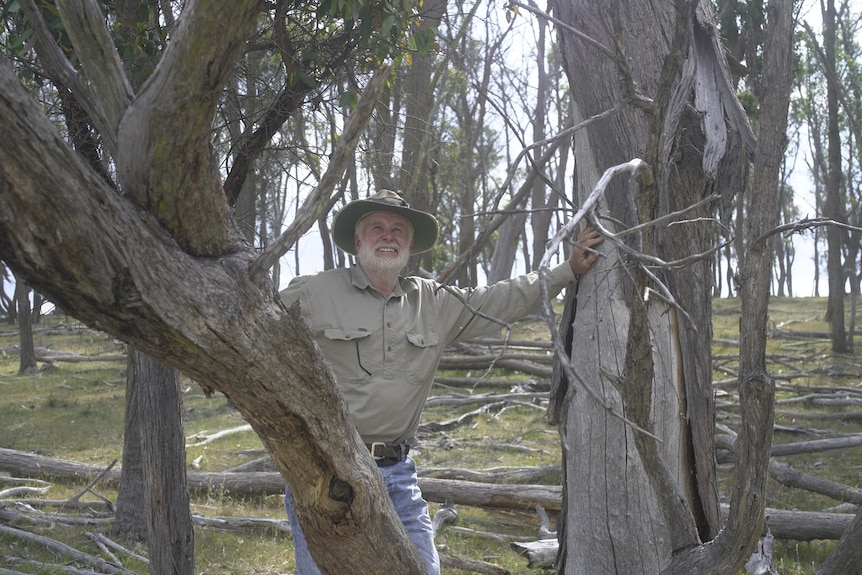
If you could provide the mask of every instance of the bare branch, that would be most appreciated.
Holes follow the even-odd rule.
[[[100,108],[107,120],[110,132],[106,135],[115,141],[120,122],[133,97],[133,90],[124,72],[122,64],[105,24],[105,18],[96,0],[57,0],[56,5],[65,29],[69,36],[98,100],[90,104],[91,107]]]
[[[774,235],[779,233],[787,235],[804,232],[810,229],[818,227],[833,226],[850,231],[862,232],[862,227],[855,226],[835,220],[827,218],[820,217],[818,218],[806,218],[778,226],[759,236],[751,244],[756,245]]]
[[[602,44],[602,43],[565,22],[558,19],[544,11],[538,9],[513,0],[510,5],[526,10],[541,18],[545,19],[570,32],[588,44],[596,48],[602,53],[617,62],[617,55],[613,50]]]
[[[512,212],[507,208],[501,211],[496,210],[499,202],[512,183],[521,160],[533,149],[542,146],[549,146],[543,155],[532,162],[534,167],[529,173],[527,179],[506,206],[518,206],[521,202],[531,191],[533,182],[538,175],[537,170],[551,158],[561,143],[571,134],[592,124],[597,121],[608,117],[621,111],[622,106],[617,106],[567,128],[551,137],[533,144],[523,149],[512,163],[506,179],[498,188],[497,197],[491,210],[495,215],[480,232],[470,248],[458,256],[438,277],[438,281],[445,282],[466,264],[486,243]]]
[[[288,229],[270,244],[257,260],[251,265],[250,272],[253,281],[257,282],[293,245],[317,220],[320,216],[331,208],[337,198],[329,197],[345,170],[348,161],[352,156],[360,136],[368,122],[388,78],[391,64],[385,63],[377,69],[348,119],[342,136],[336,145],[327,168],[315,189],[308,196]]]
[[[52,37],[33,0],[21,0],[21,8],[34,30],[38,41],[37,47],[49,76],[57,83],[70,90],[85,111],[96,128],[102,136],[105,147],[112,155],[116,153],[117,145],[117,135],[116,126],[107,118],[103,107],[98,104],[97,99],[81,76],[74,68],[62,52]]]
[[[639,426],[634,422],[626,418],[624,414],[617,413],[612,406],[608,405],[594,390],[583,381],[574,369],[566,351],[556,323],[550,301],[547,283],[547,275],[552,257],[559,249],[560,244],[572,235],[578,224],[592,212],[603,195],[612,178],[617,174],[625,172],[634,173],[643,178],[652,178],[649,166],[641,160],[636,158],[628,162],[611,167],[606,170],[578,211],[555,235],[552,239],[539,265],[539,274],[544,313],[561,366],[567,378],[578,385],[609,414],[619,419],[632,428],[659,442],[660,438]],[[591,223],[596,218],[590,218]]]

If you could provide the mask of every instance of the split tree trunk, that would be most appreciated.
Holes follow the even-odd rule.
[[[721,524],[716,487],[710,357],[712,270],[709,258],[702,257],[675,271],[650,264],[652,277],[605,241],[603,259],[580,282],[576,298],[569,302],[572,313],[562,318],[571,340],[571,361],[580,381],[560,380],[554,399],[565,455],[565,520],[560,530],[561,552],[557,566],[560,573],[656,574],[667,568],[674,553],[713,538]],[[575,134],[575,187],[583,199],[606,168],[641,157],[652,167],[654,181],[612,180],[604,197],[599,215],[609,214],[613,221],[598,220],[614,232],[686,209],[677,219],[697,221],[713,216],[719,203],[726,205],[739,189],[747,160],[743,149],[754,141],[733,90],[707,2],[665,2],[642,0],[627,3],[625,11],[609,10],[599,2],[555,2],[554,15],[568,25],[558,28],[578,122],[619,106],[619,111]],[[714,247],[717,231],[701,223],[651,226],[623,239],[630,248],[667,262],[707,253]],[[640,431],[621,417],[637,422]],[[723,200],[710,199],[721,191]]]

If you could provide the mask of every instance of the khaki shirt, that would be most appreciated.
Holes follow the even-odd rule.
[[[537,308],[541,301],[538,274],[534,272],[487,286],[472,289],[442,288],[436,281],[415,277],[402,277],[392,294],[386,297],[371,287],[360,266],[330,270],[311,276],[296,277],[279,296],[288,307],[298,300],[302,316],[331,366],[359,433],[365,442],[412,443],[443,351],[451,343],[485,334],[500,325],[473,314],[450,289],[483,314],[509,323],[522,318]],[[558,294],[574,277],[568,262],[549,270],[548,287],[551,296]]]

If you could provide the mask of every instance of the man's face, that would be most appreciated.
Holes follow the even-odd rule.
[[[394,213],[384,211],[372,212],[360,219],[354,239],[358,260],[363,269],[368,273],[378,273],[397,274],[407,263],[411,252],[413,231],[412,226],[407,219]]]

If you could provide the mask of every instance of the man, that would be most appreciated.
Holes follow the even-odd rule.
[[[443,351],[450,343],[482,335],[499,326],[485,318],[489,317],[512,323],[535,309],[541,301],[538,273],[532,273],[484,287],[468,289],[452,288],[443,289],[433,280],[399,276],[411,255],[432,249],[438,234],[438,223],[432,215],[411,208],[397,193],[384,189],[372,197],[347,204],[335,217],[332,232],[337,247],[357,257],[358,267],[333,269],[313,276],[295,278],[280,295],[288,306],[299,300],[301,314],[334,371],[338,385],[359,432],[376,462],[395,508],[431,575],[440,574],[439,560],[433,540],[429,511],[418,487],[415,464],[408,454]],[[590,269],[598,255],[591,249],[603,239],[590,227],[581,233],[570,260],[548,271],[548,289],[552,296]],[[320,574],[311,557],[294,512],[288,489],[285,500],[293,531],[297,570],[300,575]],[[481,310],[482,318],[472,311]]]

